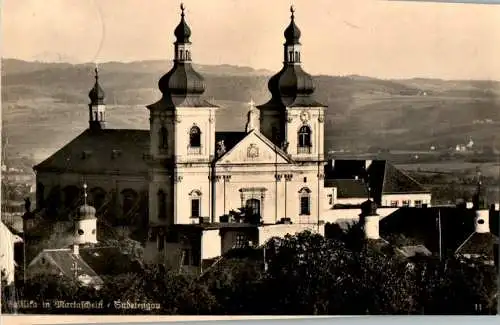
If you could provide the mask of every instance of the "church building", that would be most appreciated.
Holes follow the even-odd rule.
[[[196,265],[220,255],[240,242],[256,244],[285,230],[271,230],[280,227],[320,230],[320,224],[335,217],[335,204],[341,202],[356,205],[371,197],[382,207],[395,198],[409,206],[430,204],[430,192],[424,189],[415,181],[385,161],[326,161],[324,154],[324,123],[327,106],[315,99],[313,77],[302,69],[301,33],[295,21],[295,12],[291,7],[291,20],[284,33],[283,68],[267,82],[271,98],[259,106],[251,101],[246,128],[238,132],[218,132],[216,121],[218,107],[203,98],[206,85],[203,77],[194,69],[192,61],[195,56],[191,48],[191,30],[186,21],[182,4],[180,22],[174,31],[173,66],[157,83],[163,97],[146,107],[150,114],[150,130],[111,129],[106,122],[105,94],[101,86],[97,68],[95,72],[95,84],[89,94],[89,127],[73,140],[34,168],[37,175],[37,213],[53,220],[65,219],[80,204],[82,183],[89,184],[89,204],[95,208],[99,222],[128,227],[132,235],[136,229],[149,229],[149,238],[142,240],[151,252],[176,251],[183,265]],[[243,219],[236,220],[234,212],[239,210]],[[352,214],[357,218],[360,210],[357,206]],[[391,212],[399,205],[391,203]],[[197,251],[189,253],[185,246]],[[153,253],[149,260],[157,260]]]

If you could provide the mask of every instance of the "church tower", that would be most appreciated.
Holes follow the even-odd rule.
[[[269,80],[268,85],[272,98],[265,104],[259,106],[260,114],[260,131],[277,145],[285,149],[292,158],[299,161],[314,161],[323,160],[324,144],[324,113],[326,106],[316,101],[313,97],[315,89],[312,76],[303,70],[301,64],[301,45],[300,40],[301,32],[295,22],[295,10],[291,6],[291,20],[289,25],[285,30],[284,57],[283,68]]]
[[[89,95],[90,100],[89,109],[89,128],[92,130],[98,130],[106,128],[106,124],[105,115],[106,107],[104,102],[105,94],[99,83],[98,69],[96,66],[95,70],[95,82],[94,87],[90,90]]]
[[[175,29],[174,55],[173,66],[170,71],[160,78],[158,85],[163,97],[155,103],[148,106],[150,114],[150,175],[149,198],[149,216],[150,224],[167,225],[177,223],[192,223],[191,209],[184,208],[191,205],[189,198],[196,192],[199,197],[199,211],[208,215],[209,209],[209,196],[210,181],[208,177],[215,150],[215,111],[217,107],[202,98],[206,87],[204,79],[192,66],[191,31],[185,19],[185,7],[181,4],[180,22]],[[198,175],[198,179],[190,179],[188,175]]]

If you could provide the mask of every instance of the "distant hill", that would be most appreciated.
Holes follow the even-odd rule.
[[[470,135],[478,146],[498,145],[498,134],[500,118],[500,83],[495,81],[453,81],[434,79],[383,80],[364,76],[315,76],[317,100],[328,104],[326,123],[326,149],[364,150],[371,147],[395,149],[425,149],[432,145],[439,147],[447,147],[466,142]],[[2,62],[2,134],[8,138],[8,153],[14,155],[33,155],[40,160],[81,132],[87,126],[88,114],[87,110],[88,92],[93,84],[93,64],[81,64],[30,62],[5,58]],[[148,112],[144,107],[160,98],[157,82],[171,67],[171,61],[141,61],[128,63],[112,62],[100,64],[101,83],[107,95],[109,127],[130,128],[148,128]],[[229,65],[210,66],[197,64],[196,69],[205,76],[207,87],[206,96],[222,107],[218,113],[217,128],[223,130],[236,130],[244,127],[247,103],[251,98],[258,103],[266,101],[270,96],[267,86],[268,78],[276,72]],[[478,120],[489,120],[486,124],[473,123]]]

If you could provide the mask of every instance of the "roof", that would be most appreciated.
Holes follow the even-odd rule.
[[[57,266],[64,275],[71,278],[75,278],[75,273],[74,268],[76,264],[78,270],[78,274],[82,275],[84,274],[92,277],[96,277],[98,276],[94,270],[83,260],[81,256],[73,254],[72,249],[44,249],[41,254],[41,258],[48,257]]]
[[[87,129],[51,156],[33,168],[37,171],[46,170],[63,170],[67,172],[110,173],[118,172],[135,174],[148,172],[148,165],[143,155],[149,152],[150,135],[149,130],[117,129],[113,129],[93,130]]]
[[[332,161],[325,166],[325,187],[331,187],[337,184],[340,186],[345,186],[345,189],[338,187],[338,192],[345,197],[358,197],[362,193],[366,193],[366,190],[361,188],[360,184],[363,184],[363,180],[367,180],[369,183],[371,197],[375,199],[376,203],[380,205],[382,195],[387,194],[431,193],[414,179],[385,160],[373,160],[368,164],[368,160],[354,159],[345,160],[341,159]],[[355,181],[357,177],[360,181]],[[366,164],[369,167],[365,168]]]
[[[380,220],[380,232],[381,236],[399,247],[423,245],[433,253],[438,254],[440,245],[440,236],[442,252],[446,254],[454,252],[474,230],[474,223],[475,213],[473,210],[453,207],[435,207],[423,208],[403,207],[391,214]],[[439,230],[439,217],[440,215],[441,233],[441,237]],[[398,242],[401,237],[405,238],[403,243]]]
[[[49,170],[85,173],[86,172],[111,173],[115,172],[137,174],[148,174],[148,168],[147,162],[144,158],[144,154],[149,153],[150,134],[149,130],[117,129],[111,129],[93,130],[87,129],[51,156],[33,168],[37,171],[42,171]],[[245,132],[216,132],[216,142],[223,140],[226,147],[226,153],[244,138],[248,134]]]
[[[465,255],[469,254],[472,255],[479,255],[487,258],[494,261],[495,255],[495,247],[496,245],[498,250],[499,241],[498,237],[491,233],[480,233],[474,232],[462,243],[456,251],[456,254]]]
[[[363,180],[348,179],[333,179],[325,181],[325,186],[332,187],[337,187],[337,198],[368,198],[368,190],[366,185]]]
[[[424,256],[428,256],[432,255],[432,252],[427,249],[424,245],[409,245],[407,246],[402,246],[398,248],[398,252],[402,254],[406,258],[410,257],[414,257],[419,255]]]
[[[98,275],[115,275],[117,274],[133,272],[135,269],[134,261],[127,255],[122,253],[118,247],[90,247],[88,248],[82,248],[78,251],[81,257]]]

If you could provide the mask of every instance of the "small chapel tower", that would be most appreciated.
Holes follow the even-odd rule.
[[[208,216],[210,208],[210,179],[204,174],[210,167],[215,154],[215,113],[217,106],[202,98],[206,87],[204,79],[194,68],[192,64],[191,38],[191,30],[186,21],[185,8],[181,3],[180,21],[174,31],[175,39],[174,45],[173,66],[170,71],[161,77],[158,83],[163,98],[148,107],[150,114],[150,153],[149,216],[150,226],[159,225],[163,226],[178,223],[190,223],[202,216]],[[196,205],[194,209],[186,209],[186,207]],[[186,190],[186,184],[194,187]],[[194,175],[198,175],[196,179],[190,179]],[[192,215],[195,210],[199,216]]]
[[[77,214],[74,220],[74,249],[78,252],[78,245],[87,244],[93,243],[93,244],[97,243],[97,226],[96,209],[93,207],[87,204],[87,184],[83,184],[84,192],[84,204],[77,209]]]
[[[485,199],[482,187],[482,183],[481,174],[479,170],[477,173],[477,189],[473,199],[473,208],[475,212],[474,227],[475,225],[475,232],[480,233],[490,233],[489,216],[490,212],[487,205],[486,199]]]
[[[95,72],[95,82],[94,87],[90,90],[89,95],[90,100],[89,109],[89,128],[93,130],[98,130],[106,128],[106,117],[105,115],[106,107],[104,102],[105,94],[99,83],[98,67],[96,65]]]
[[[295,22],[295,9],[291,7],[291,22],[284,32],[285,37],[283,67],[277,74],[270,78],[268,85],[272,98],[266,103],[258,107],[260,111],[260,132],[277,145],[286,149],[293,159],[299,161],[323,161],[324,143],[324,113],[326,106],[316,101],[313,96],[315,88],[312,76],[303,70],[301,64],[301,45],[300,40],[301,32]]]

